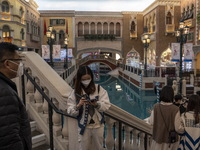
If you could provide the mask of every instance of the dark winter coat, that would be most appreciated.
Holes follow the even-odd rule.
[[[17,89],[15,83],[13,82],[5,76],[0,72],[0,150],[31,150],[32,145],[31,140],[31,131],[30,124],[26,110],[26,109],[19,97],[18,98]]]

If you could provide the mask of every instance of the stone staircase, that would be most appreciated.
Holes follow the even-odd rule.
[[[49,145],[47,144],[46,135],[42,133],[40,133],[37,129],[37,125],[36,121],[31,121],[30,123],[31,127],[32,137],[32,150],[47,150],[49,149]]]

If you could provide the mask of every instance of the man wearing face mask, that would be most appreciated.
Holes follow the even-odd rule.
[[[32,148],[31,137],[31,131],[30,124],[26,110],[26,109],[19,97],[17,93],[17,89],[15,83],[10,79],[12,79],[23,74],[23,65],[21,61],[22,61],[17,51],[18,47],[17,46],[10,43],[5,42],[1,42],[3,43],[0,43],[0,150],[31,150]]]

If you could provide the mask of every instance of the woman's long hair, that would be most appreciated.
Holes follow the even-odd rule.
[[[83,94],[82,89],[86,92],[85,93],[89,95],[89,94],[93,94],[95,91],[96,90],[94,81],[93,77],[93,73],[91,69],[87,66],[82,66],[78,69],[75,82],[74,90],[75,88],[75,93],[81,95]],[[81,83],[81,79],[83,75],[86,75],[87,74],[91,76],[91,80],[90,84],[86,87]],[[78,100],[77,94],[76,97]]]
[[[200,123],[200,97],[197,95],[191,95],[189,98],[188,104],[187,107],[186,112],[190,111],[194,111],[195,124]]]
[[[167,102],[173,102],[174,94],[173,88],[170,86],[164,86],[161,91],[160,94],[160,101]]]

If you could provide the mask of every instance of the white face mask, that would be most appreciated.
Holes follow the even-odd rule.
[[[17,73],[16,77],[19,77],[23,75],[24,73],[24,67],[22,62],[21,62],[18,64],[16,62],[9,60],[11,62],[19,66],[18,67],[17,71],[10,68],[8,69],[11,70],[13,72]]]
[[[86,80],[80,82],[86,87],[90,84],[91,80],[90,78],[89,80]]]

